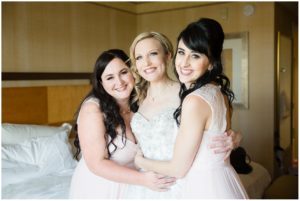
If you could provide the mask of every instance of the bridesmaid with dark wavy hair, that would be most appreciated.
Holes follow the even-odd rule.
[[[98,58],[95,65],[92,80],[92,88],[81,104],[76,115],[76,120],[73,131],[76,135],[74,144],[77,149],[75,157],[79,162],[74,172],[71,183],[70,193],[69,197],[77,199],[117,199],[122,197],[127,184],[131,184],[140,185],[156,191],[166,191],[170,185],[174,182],[173,178],[167,177],[151,172],[140,172],[135,169],[133,161],[138,148],[135,138],[131,130],[130,123],[133,113],[137,110],[137,106],[132,100],[134,93],[134,79],[130,69],[130,64],[128,56],[122,50],[116,49],[112,49],[102,53]]]

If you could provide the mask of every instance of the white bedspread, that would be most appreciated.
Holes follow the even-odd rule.
[[[2,186],[2,199],[59,199],[67,199],[68,197],[69,189],[72,176],[74,169],[66,170],[62,172],[50,175],[43,176],[39,178],[29,179],[25,181],[4,186]]]
[[[37,125],[17,124],[2,124],[1,129],[2,133],[1,160],[2,175],[1,179],[2,189],[2,198],[7,199],[41,199],[60,198],[58,199],[68,198],[70,182],[71,182],[72,174],[76,166],[77,162],[73,157],[69,137],[71,125],[66,123],[61,126],[57,127]]]

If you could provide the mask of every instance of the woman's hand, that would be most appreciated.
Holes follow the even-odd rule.
[[[168,191],[170,186],[174,185],[176,181],[176,179],[175,177],[171,177],[159,174],[151,171],[148,171],[143,173],[145,176],[144,186],[151,189],[152,190],[161,192]],[[143,154],[141,150],[138,150],[136,155],[135,158],[135,165],[140,168],[142,168],[141,165],[143,158],[144,160]]]
[[[139,149],[136,154],[134,161],[135,164],[137,168],[142,168],[141,165],[142,159],[144,158],[143,155],[142,151]]]
[[[212,141],[209,146],[210,146],[211,149],[214,149],[214,153],[226,153],[224,160],[226,160],[230,155],[231,151],[239,146],[242,139],[242,136],[240,132],[236,132],[232,130],[228,130],[228,131],[224,133],[224,135],[213,136]]]
[[[155,173],[151,171],[150,171],[142,173],[146,176],[145,177],[144,186],[154,191],[163,192],[168,191],[170,186],[174,185],[176,181],[176,178],[172,177],[170,177]]]

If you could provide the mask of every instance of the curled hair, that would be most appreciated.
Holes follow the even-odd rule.
[[[177,49],[180,39],[190,49],[196,52],[206,55],[212,65],[212,70],[206,72],[193,83],[188,90],[182,82],[179,94],[180,98],[180,105],[175,111],[173,115],[178,125],[180,124],[180,120],[182,105],[184,98],[190,93],[206,84],[213,82],[221,86],[221,92],[228,97],[230,109],[232,109],[232,102],[234,98],[234,94],[230,88],[230,82],[227,76],[223,72],[223,66],[221,60],[221,55],[223,47],[224,37],[224,33],[222,28],[220,24],[216,21],[212,19],[206,18],[202,18],[195,22],[190,23],[179,35],[177,39]],[[178,79],[178,74],[174,68],[175,74]],[[173,61],[175,62],[176,54]]]
[[[107,66],[113,59],[118,58],[122,60],[130,68],[130,61],[128,57],[122,50],[116,49],[112,49],[103,52],[97,59],[95,64],[94,69],[92,76],[92,88],[81,103],[75,115],[75,119],[74,121],[72,130],[75,134],[75,139],[74,144],[76,148],[76,152],[74,156],[78,161],[81,150],[78,134],[77,124],[77,120],[81,106],[84,102],[86,100],[91,97],[96,98],[99,102],[99,110],[103,113],[104,117],[104,123],[106,131],[105,138],[106,143],[106,147],[108,154],[108,158],[111,158],[112,153],[116,151],[117,147],[114,143],[114,140],[117,136],[117,131],[116,129],[119,125],[121,128],[122,136],[122,140],[125,147],[126,141],[126,137],[125,133],[126,129],[124,120],[120,113],[120,108],[116,101],[112,96],[107,93],[103,87],[101,77],[104,71]],[[135,112],[137,109],[136,105],[132,100],[135,93],[134,89],[130,96],[130,109]],[[114,150],[110,152],[109,147],[111,144],[114,146]]]
[[[141,41],[145,39],[151,38],[155,39],[160,42],[163,48],[165,54],[170,54],[172,59],[174,55],[172,43],[170,41],[166,36],[160,33],[156,32],[143,32],[136,37],[132,43],[130,47],[130,59],[132,63],[132,70],[135,80],[135,87],[136,95],[134,99],[139,104],[145,99],[149,85],[149,82],[139,75],[136,65],[135,52],[135,48],[137,44]],[[172,62],[170,62],[169,65],[172,65]],[[167,65],[168,67],[168,62]]]

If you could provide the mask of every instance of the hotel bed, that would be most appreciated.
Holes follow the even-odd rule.
[[[2,135],[2,198],[6,199],[10,199],[29,198],[27,199],[52,198],[59,199],[68,197],[68,191],[70,184],[72,174],[77,163],[73,158],[72,137],[70,134],[71,125],[67,122],[71,122],[78,106],[80,102],[90,89],[90,84],[82,85],[48,86],[26,87],[6,87],[2,88],[2,124],[1,129]]]
[[[30,199],[41,198],[67,198],[71,177],[77,162],[72,156],[72,150],[69,138],[69,134],[71,125],[66,123],[59,127],[21,124],[2,124],[2,198],[7,199],[17,199],[26,198]]]
[[[2,89],[3,94],[2,97],[3,107],[15,107],[13,108],[7,108],[3,111],[2,136],[2,199],[19,199],[23,198],[32,199],[67,199],[72,175],[77,163],[73,156],[72,140],[70,140],[70,133],[71,125],[68,123],[57,124],[63,120],[71,120],[77,106],[88,88],[84,86],[79,94],[78,90],[78,86],[69,86],[61,91],[64,92],[62,96],[70,96],[74,103],[74,107],[70,107],[70,101],[63,101],[64,104],[68,104],[68,107],[62,106],[55,106],[61,109],[59,114],[48,111],[44,111],[33,104],[31,109],[23,110],[26,114],[22,114],[22,107],[18,108],[15,101],[16,93],[22,93],[24,89],[28,94],[28,88],[16,88],[16,92],[11,97],[7,91],[12,89]],[[240,177],[251,199],[257,199],[262,198],[263,192],[267,188],[271,181],[270,173],[260,164],[255,162],[250,162],[254,170],[248,174],[240,174]],[[57,105],[56,101],[50,101],[52,95],[57,101],[57,95],[62,87],[51,86],[52,90],[46,87],[47,94],[45,103],[48,107],[40,106],[43,108],[53,108],[51,104]],[[49,114],[43,119],[40,114],[36,117],[28,117],[28,110],[32,113],[36,113],[40,112]],[[70,113],[62,119],[62,112]],[[11,113],[13,109],[14,115],[7,115],[6,112]],[[26,96],[34,98],[34,94]],[[25,106],[30,108],[30,103]],[[55,124],[55,126],[49,126],[49,124]],[[58,103],[63,103],[59,99]],[[18,100],[22,102],[24,106],[24,101]],[[25,120],[30,118],[30,121]]]

